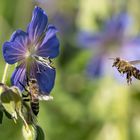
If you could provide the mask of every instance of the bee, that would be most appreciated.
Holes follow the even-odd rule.
[[[51,96],[43,95],[39,88],[39,86],[36,79],[32,78],[29,80],[28,80],[27,84],[27,88],[23,85],[21,84],[23,83],[20,83],[24,88],[27,93],[26,96],[24,93],[23,96],[23,101],[30,101],[30,106],[34,115],[37,116],[39,112],[39,100],[51,100],[54,98]]]
[[[135,67],[134,65],[136,64],[140,64],[140,60],[131,61],[127,61],[123,60],[118,57],[114,58],[109,58],[114,60],[112,67],[116,67],[119,72],[123,74],[126,74],[126,77],[128,85],[132,83],[132,76],[137,79],[140,80],[140,70]]]
[[[28,92],[30,96],[31,101],[30,102],[31,108],[34,114],[37,116],[39,112],[39,101],[38,97],[40,93],[39,92],[39,87],[37,83],[36,79],[31,79],[30,81],[29,79],[28,85],[29,91]]]
[[[26,81],[27,85],[25,87],[19,80],[19,82],[24,89],[27,93],[27,95],[24,95],[23,93],[23,100],[26,101],[30,101],[30,105],[33,113],[37,116],[39,112],[39,100],[50,100],[54,98],[52,96],[48,96],[41,92],[39,88],[39,86],[36,79],[35,78],[31,78],[29,79],[28,75],[27,77],[28,73],[26,76],[27,81],[26,79]],[[50,58],[49,57],[45,58],[47,57],[43,57],[36,55],[34,55],[32,56],[35,61],[40,64],[51,69],[56,69],[52,66],[52,62]],[[39,72],[40,72],[39,68],[38,71]],[[30,97],[30,99],[27,98]]]

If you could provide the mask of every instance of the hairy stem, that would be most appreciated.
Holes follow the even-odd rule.
[[[6,81],[6,80],[8,69],[9,64],[7,62],[4,69],[3,78],[2,76],[2,81],[0,82],[5,83]]]

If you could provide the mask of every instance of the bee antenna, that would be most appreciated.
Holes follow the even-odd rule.
[[[115,60],[115,58],[107,58],[111,60]]]

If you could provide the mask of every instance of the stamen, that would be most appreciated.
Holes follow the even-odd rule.
[[[30,52],[28,51],[26,51],[25,56],[25,58],[28,58],[30,56]]]
[[[37,73],[41,73],[41,72],[37,63],[36,62],[37,69]]]

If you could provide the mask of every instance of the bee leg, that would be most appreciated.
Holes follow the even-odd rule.
[[[132,75],[131,71],[128,71],[126,77],[128,85],[132,84],[132,77],[131,79]]]
[[[128,71],[126,75],[127,83],[129,86],[129,73]]]
[[[130,84],[132,84],[132,72],[130,70]]]
[[[118,67],[118,70],[121,74],[121,71]]]
[[[117,69],[121,74],[122,72],[122,71],[118,65]]]
[[[126,72],[127,71],[122,71],[122,74],[120,75],[124,76],[124,75]]]
[[[121,76],[124,76],[122,75],[126,72],[123,72],[123,71],[118,68],[120,67],[117,68]]]
[[[132,83],[132,78],[130,76],[128,80],[128,85],[131,85]]]
[[[24,89],[27,93],[27,94],[22,93],[22,97],[24,98],[29,96],[31,94],[27,88],[26,90],[26,87],[19,81],[20,84]]]

